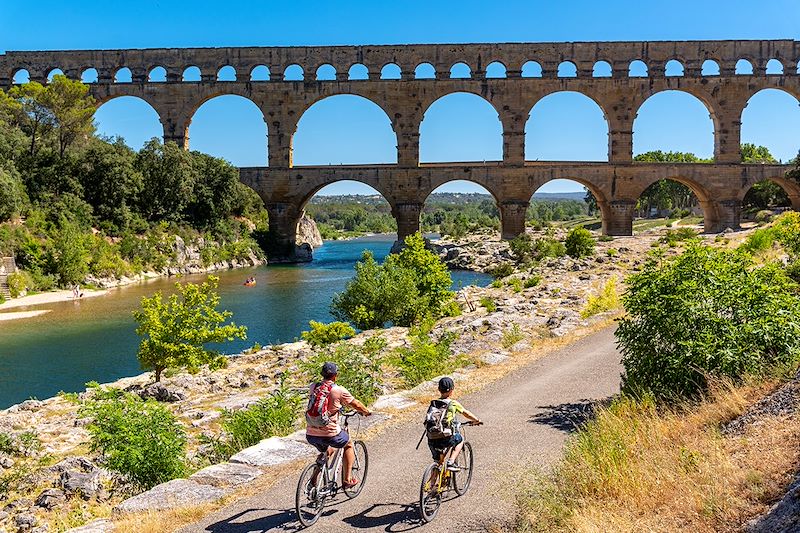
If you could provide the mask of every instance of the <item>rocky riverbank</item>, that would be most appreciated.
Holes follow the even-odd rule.
[[[432,334],[453,333],[456,337],[451,349],[468,365],[493,365],[525,353],[547,338],[561,336],[606,318],[608,314],[585,316],[587,301],[612,278],[619,279],[640,265],[659,233],[598,243],[594,256],[578,259],[567,257],[544,259],[539,265],[514,274],[487,287],[465,287],[456,294],[463,314],[439,321]],[[24,465],[23,479],[19,490],[10,492],[0,510],[0,532],[51,531],[76,526],[93,518],[110,516],[112,508],[125,509],[121,502],[131,494],[88,450],[89,435],[85,428],[87,421],[78,414],[80,403],[94,394],[91,390],[75,395],[64,395],[40,401],[33,399],[0,412],[0,433],[18,441],[28,432],[41,443],[16,455],[0,452],[0,479],[16,479]],[[222,410],[236,411],[255,403],[278,387],[280,375],[299,376],[300,364],[315,355],[316,350],[303,341],[259,349],[231,358],[227,368],[214,372],[205,369],[194,375],[179,373],[165,378],[161,384],[153,384],[151,373],[116,381],[111,386],[164,402],[179,418],[190,434],[189,459],[203,467],[203,436],[217,435]],[[484,237],[470,237],[463,243],[440,243],[446,255],[475,258],[460,265],[484,265],[487,270],[508,261],[507,245]],[[364,332],[348,342],[359,344],[377,334],[386,341],[385,352],[410,344],[406,327]],[[384,381],[382,405],[395,405],[401,382],[388,372]]]

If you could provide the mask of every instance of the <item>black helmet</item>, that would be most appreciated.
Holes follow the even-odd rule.
[[[325,362],[322,367],[321,372],[323,379],[330,379],[337,375],[338,375],[338,367],[335,363],[331,362]]]
[[[438,389],[441,393],[452,391],[454,388],[454,382],[452,378],[448,377],[444,377],[439,380],[438,385]]]

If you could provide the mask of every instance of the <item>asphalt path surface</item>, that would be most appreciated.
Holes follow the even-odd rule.
[[[390,429],[367,443],[370,459],[368,479],[360,496],[352,501],[340,496],[323,511],[323,515],[310,530],[324,532],[334,531],[399,532],[417,529],[424,532],[485,531],[504,526],[515,518],[514,493],[518,471],[525,466],[551,464],[560,456],[563,443],[592,400],[604,399],[620,390],[620,356],[615,346],[612,326],[581,339],[507,375],[472,394],[457,398],[485,422],[484,426],[466,428],[466,434],[474,449],[475,465],[471,487],[463,497],[445,499],[435,521],[424,525],[419,521],[417,505],[421,476],[432,459],[425,443],[415,451],[421,432],[422,409],[419,418]],[[298,473],[278,482],[267,492],[239,500],[208,516],[201,522],[185,528],[181,532],[239,533],[296,531],[301,528],[295,517],[294,502]]]

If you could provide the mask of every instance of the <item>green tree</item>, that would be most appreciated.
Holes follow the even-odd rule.
[[[6,94],[0,92],[0,103],[6,116],[11,118],[14,124],[20,128],[29,138],[29,155],[35,155],[37,148],[37,140],[47,135],[52,129],[55,123],[55,117],[51,108],[47,105],[45,96],[46,88],[38,82],[31,82],[15,86]]]
[[[49,260],[51,272],[56,275],[60,286],[65,287],[83,282],[88,272],[88,260],[85,237],[76,224],[62,217],[50,249],[50,256]]]
[[[450,289],[452,285],[452,279],[448,268],[438,256],[426,248],[424,239],[419,232],[407,237],[404,241],[405,245],[399,254],[390,254],[386,261],[386,268],[391,269],[396,267],[410,271],[415,282],[419,296],[423,300],[422,307],[426,312],[437,318],[442,316],[444,306],[452,300],[454,294]]]
[[[10,165],[12,169],[6,170],[0,163],[0,222],[10,219],[23,213],[27,208],[29,201],[25,187],[15,168]]]
[[[176,284],[178,291],[165,302],[160,292],[149,298],[143,297],[140,310],[132,313],[138,325],[137,334],[143,337],[137,356],[143,368],[154,368],[156,382],[160,381],[161,375],[166,368],[183,367],[194,373],[202,365],[207,364],[212,368],[219,368],[225,365],[225,357],[217,351],[205,349],[206,343],[219,343],[246,338],[246,327],[233,323],[223,324],[232,316],[231,312],[217,310],[220,299],[217,293],[218,278],[209,275],[208,281],[201,284]]]
[[[240,193],[238,189],[239,179],[238,169],[223,159],[214,157],[198,152],[192,152],[193,165],[197,176],[193,190],[193,197],[187,208],[189,218],[196,227],[210,227],[216,222],[230,216],[234,209]]]
[[[185,210],[193,200],[194,189],[197,179],[192,156],[173,142],[163,144],[155,137],[144,146],[137,156],[135,166],[143,178],[142,190],[139,196],[139,209],[146,219],[151,221],[168,220],[181,220]]]
[[[623,378],[624,390],[634,393],[649,392],[660,398],[671,399],[695,396],[706,389],[710,377],[739,378],[747,374],[762,373],[774,366],[796,361],[800,352],[800,301],[797,290],[780,265],[757,266],[744,250],[722,250],[691,243],[684,253],[670,260],[652,256],[640,273],[629,276],[623,302],[628,315],[620,321],[616,334],[625,371]]]
[[[593,255],[594,251],[595,241],[590,231],[583,227],[576,227],[569,232],[566,238],[565,243],[566,253],[572,257],[577,258]]]
[[[58,142],[59,157],[63,157],[67,149],[77,141],[91,137],[94,132],[94,125],[93,120],[95,109],[95,100],[89,93],[89,86],[78,80],[71,80],[63,75],[55,75],[49,83],[41,96],[44,104],[52,112],[52,123]]]

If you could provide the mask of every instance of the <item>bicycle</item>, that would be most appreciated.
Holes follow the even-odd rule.
[[[422,478],[420,489],[419,509],[422,520],[426,523],[431,522],[436,516],[441,505],[444,494],[452,490],[459,496],[464,495],[469,489],[472,477],[474,456],[471,444],[467,441],[465,432],[461,430],[463,438],[463,446],[461,452],[449,469],[445,463],[452,453],[454,448],[449,446],[439,457],[439,461],[433,463],[427,467]],[[463,428],[463,426],[481,425],[475,422],[454,422],[455,428]],[[432,478],[436,481],[431,483]]]
[[[331,455],[327,451],[320,453],[314,463],[310,464],[303,470],[298,483],[295,502],[297,515],[300,522],[305,528],[314,524],[320,517],[327,500],[335,497],[341,489],[349,499],[355,498],[361,493],[367,477],[368,469],[368,455],[365,443],[359,439],[353,442],[355,457],[352,469],[352,475],[361,481],[354,487],[345,487],[343,483],[342,461],[345,449],[341,448]],[[343,418],[342,429],[349,433],[349,419],[359,413],[355,411],[346,412],[340,411]]]

